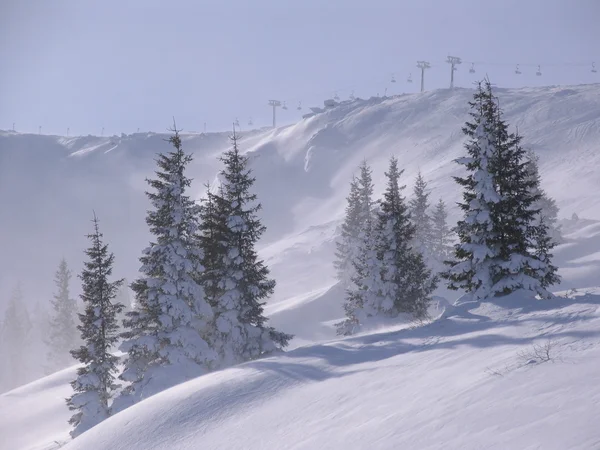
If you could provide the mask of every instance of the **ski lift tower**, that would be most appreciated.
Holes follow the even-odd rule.
[[[282,105],[280,101],[276,100],[269,100],[269,107],[270,105],[273,109],[273,128],[277,127],[276,126],[276,108],[281,106]]]
[[[429,62],[425,61],[419,61],[417,62],[417,66],[421,71],[421,92],[424,92],[424,77],[425,69],[429,69],[431,67]]]
[[[453,56],[448,56],[447,61],[445,61],[451,65],[451,71],[450,88],[451,90],[454,86],[454,72],[458,69],[454,66],[461,64],[462,62],[461,58]]]

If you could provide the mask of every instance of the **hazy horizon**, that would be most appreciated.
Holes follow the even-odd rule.
[[[430,61],[432,68],[426,71],[426,89],[448,87],[450,67],[445,61],[448,54],[464,59],[456,73],[455,86],[468,87],[487,73],[497,86],[508,87],[593,83],[600,80],[599,74],[591,73],[591,62],[600,60],[596,44],[600,39],[600,32],[595,22],[600,15],[600,4],[592,0],[567,1],[559,0],[505,1],[492,4],[471,0],[403,2],[384,0],[367,2],[334,0],[325,3],[311,0],[296,3],[261,0],[249,4],[241,0],[214,2],[139,0],[84,3],[71,0],[32,1],[7,0],[0,7],[0,58],[8,62],[0,73],[0,129],[33,133],[41,126],[43,134],[78,135],[109,135],[142,131],[164,132],[175,115],[180,126],[188,131],[213,131],[227,131],[236,117],[245,130],[251,116],[255,127],[271,125],[270,98],[288,102],[289,110],[278,110],[278,124],[294,122],[311,106],[319,106],[336,93],[343,99],[352,93],[363,98],[385,93],[419,92],[418,60]],[[514,74],[515,65],[520,63],[521,75]],[[476,74],[468,73],[473,60]],[[543,76],[535,76],[538,63]],[[300,101],[305,109],[301,112],[296,109]],[[410,72],[414,83],[405,82]],[[397,82],[391,83],[392,72]]]

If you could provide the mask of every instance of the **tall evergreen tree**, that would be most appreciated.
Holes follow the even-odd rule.
[[[115,300],[124,280],[109,281],[113,271],[114,256],[103,242],[96,216],[93,217],[94,231],[88,237],[92,243],[85,253],[88,258],[79,277],[82,281],[82,292],[81,296],[85,309],[85,313],[79,315],[80,322],[78,326],[84,345],[71,351],[72,356],[84,365],[77,370],[77,378],[70,384],[75,392],[67,401],[70,411],[77,411],[68,422],[75,427],[70,433],[73,438],[101,422],[110,415],[109,402],[118,386],[115,382],[118,359],[111,351],[118,340],[118,315],[125,306]]]
[[[52,309],[50,324],[50,332],[48,342],[49,351],[48,360],[49,369],[53,372],[67,367],[75,363],[71,356],[70,351],[79,345],[79,341],[77,327],[77,315],[78,313],[76,301],[71,297],[70,286],[71,273],[68,267],[66,260],[63,258],[60,262],[55,277],[56,291],[51,301]]]
[[[214,318],[212,309],[206,300],[198,278],[202,271],[201,261],[203,256],[197,236],[198,231],[199,208],[186,192],[192,181],[185,176],[185,169],[193,158],[183,151],[181,137],[175,128],[169,142],[175,149],[165,154],[158,154],[156,179],[146,180],[154,192],[146,192],[153,208],[148,211],[146,221],[154,238],[141,257],[141,276],[132,283],[136,306],[124,322],[123,342],[120,347],[127,355],[120,379],[131,383],[114,402],[113,408],[118,410],[166,388],[206,372],[216,360],[211,341],[213,334],[211,323]]]
[[[349,288],[354,272],[353,262],[355,259],[359,241],[360,231],[363,224],[360,221],[361,211],[359,181],[353,176],[350,185],[350,192],[347,199],[344,222],[341,227],[341,232],[339,237],[336,242],[336,259],[334,263],[338,279],[345,288]]]
[[[427,182],[419,171],[414,187],[413,196],[409,203],[409,209],[412,223],[414,226],[414,233],[413,244],[414,248],[422,254],[427,261],[431,257],[432,235],[432,229],[431,218],[428,213],[429,207],[429,193],[427,187]]]
[[[436,270],[443,268],[443,262],[450,258],[452,251],[451,240],[452,232],[447,222],[448,216],[445,203],[442,199],[439,199],[432,214],[431,247],[432,255],[435,262]]]
[[[239,151],[235,131],[232,138],[232,148],[224,153],[220,159],[224,164],[224,168],[221,172],[221,193],[222,201],[215,202],[215,207],[219,208],[214,217],[224,219],[222,238],[219,238],[225,248],[219,270],[217,286],[219,296],[216,302],[216,327],[218,336],[216,344],[221,360],[221,365],[225,366],[257,358],[261,356],[285,348],[292,336],[278,331],[266,325],[267,319],[264,315],[265,300],[274,292],[275,280],[269,278],[269,269],[258,256],[255,247],[258,240],[266,229],[257,214],[261,206],[252,190],[255,180],[248,166],[248,158]]]
[[[203,252],[202,265],[204,270],[201,276],[201,283],[204,289],[206,299],[212,307],[216,307],[219,297],[223,294],[223,290],[219,286],[219,281],[222,275],[224,268],[224,259],[226,255],[227,215],[227,209],[221,188],[218,192],[212,192],[210,184],[206,184],[206,197],[203,201],[200,208],[200,224],[198,238]]]
[[[549,295],[541,281],[548,267],[532,253],[533,236],[542,232],[534,223],[534,217],[539,212],[532,207],[539,198],[533,191],[535,184],[528,175],[524,151],[520,145],[521,137],[509,132],[492,92],[490,82],[486,81],[485,86],[480,85],[471,103],[473,122],[467,122],[462,131],[470,138],[465,147],[469,156],[457,159],[458,163],[465,166],[469,174],[465,177],[455,177],[456,182],[463,187],[463,203],[459,204],[464,213],[464,219],[458,222],[457,230],[460,241],[455,248],[454,260],[449,262],[450,268],[444,275],[450,281],[449,288],[454,289],[463,288],[476,300],[495,295],[503,295],[519,289],[531,290],[544,297]]]
[[[28,310],[24,302],[24,298],[20,284],[18,284],[13,291],[5,313],[1,329],[2,333],[0,336],[0,356],[3,362],[0,371],[0,387],[2,391],[7,391],[13,388],[31,381],[27,371],[27,358],[31,340],[32,325]]]
[[[370,290],[364,310],[367,316],[375,316],[382,315],[394,317],[401,313],[408,313],[419,319],[426,317],[431,295],[437,284],[437,280],[426,266],[422,254],[411,246],[415,235],[415,226],[411,223],[409,210],[401,193],[405,186],[401,186],[399,181],[403,171],[398,168],[398,161],[393,156],[388,170],[385,174],[387,179],[387,186],[380,204],[375,233],[376,267],[370,274],[374,278],[370,283]]]
[[[359,318],[357,317],[364,305],[365,297],[368,290],[368,283],[371,278],[370,273],[373,267],[375,256],[374,223],[376,207],[373,197],[373,191],[372,170],[364,160],[359,167],[359,176],[355,180],[356,185],[354,188],[355,192],[351,194],[353,204],[351,213],[352,221],[348,221],[349,238],[345,250],[348,258],[347,265],[346,279],[348,283],[346,287],[346,297],[344,303],[345,319],[336,324],[337,333],[341,335],[352,334],[359,324]]]

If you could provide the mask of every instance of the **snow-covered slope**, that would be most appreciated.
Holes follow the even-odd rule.
[[[72,394],[70,383],[75,377],[75,366],[55,373],[49,376],[0,395],[0,449],[5,450],[48,450],[57,448],[70,439],[69,433],[70,429],[66,424],[71,415],[64,400]]]
[[[600,375],[597,362],[600,355],[600,290],[591,289],[568,298],[539,302],[516,294],[493,303],[459,305],[445,314],[445,318],[424,327],[386,331],[300,348],[281,356],[269,358],[204,376],[163,392],[119,413],[63,447],[70,450],[109,449],[113,450],[267,449],[461,449],[594,449],[600,447],[600,429],[595,412],[600,408]],[[22,422],[11,430],[25,433],[33,425]],[[549,348],[550,361],[544,361],[545,349]]]
[[[466,119],[471,90],[460,89],[351,102],[285,128],[242,132],[241,147],[251,155],[268,233],[260,249],[279,285],[267,308],[272,324],[296,335],[291,353],[215,373],[174,388],[116,416],[72,443],[67,448],[420,448],[491,448],[597,448],[600,442],[591,411],[598,408],[598,370],[599,342],[598,296],[588,295],[572,301],[537,304],[524,309],[487,305],[471,311],[465,306],[454,311],[457,315],[416,330],[376,332],[366,336],[334,341],[331,323],[342,315],[340,289],[334,285],[332,265],[334,242],[351,174],[365,157],[373,167],[378,191],[384,189],[380,180],[390,155],[396,155],[406,170],[404,180],[410,187],[419,169],[429,181],[434,202],[439,196],[452,204],[459,196],[451,177],[459,169],[451,161],[463,152],[460,128]],[[148,241],[144,215],[146,206],[144,177],[152,175],[155,152],[167,150],[166,135],[146,133],[117,137],[60,137],[0,133],[0,296],[10,290],[16,278],[22,280],[28,300],[47,299],[52,288],[52,277],[60,256],[66,256],[74,271],[78,272],[93,209],[99,215],[104,232],[117,256],[115,274],[133,279],[138,268],[137,258]],[[539,152],[544,188],[557,200],[565,219],[575,212],[583,219],[562,222],[567,239],[555,252],[564,279],[563,290],[600,285],[600,151],[600,85],[497,90],[508,121],[526,137],[524,143]],[[73,374],[72,368],[0,396],[0,448],[46,450],[67,439],[69,414],[64,403]],[[185,135],[184,147],[196,155],[192,169],[195,193],[200,198],[205,180],[213,180],[219,168],[217,157],[228,145],[227,134]],[[544,340],[546,335],[553,335],[563,360],[522,366],[517,354]],[[578,420],[565,420],[569,413]]]
[[[321,337],[321,323],[342,312],[327,302],[321,318],[312,305],[320,292],[327,292],[334,282],[331,264],[336,228],[343,213],[349,180],[356,167],[365,157],[374,169],[377,190],[384,189],[380,180],[390,155],[397,155],[406,171],[404,179],[410,188],[419,168],[429,181],[434,202],[439,196],[452,204],[459,196],[451,176],[457,173],[458,166],[450,162],[463,151],[461,127],[466,119],[472,89],[455,89],[351,102],[284,128],[242,132],[241,148],[250,153],[268,231],[261,250],[279,284],[269,307],[273,322],[297,334],[302,341]],[[52,275],[59,258],[65,255],[77,273],[93,208],[99,216],[105,235],[117,255],[115,272],[131,280],[137,275],[139,251],[149,242],[144,217],[146,206],[144,178],[152,175],[155,153],[167,150],[166,135],[146,133],[108,137],[66,137],[26,135],[0,131],[0,222],[3,228],[0,237],[0,290],[7,292],[15,279],[23,280],[27,296],[44,299],[52,288]],[[600,219],[600,178],[596,172],[600,162],[600,84],[584,86],[497,90],[508,121],[526,137],[524,143],[539,152],[544,186],[558,201],[563,218],[575,213],[589,219]],[[218,154],[228,146],[228,133],[186,135],[184,146],[196,155],[192,171],[196,196],[202,196],[204,181],[213,180],[219,168]],[[297,321],[279,320],[277,315],[285,315],[286,305],[295,309],[304,304],[310,309],[314,330]],[[595,273],[569,269],[564,272],[567,285],[575,273],[578,283],[594,284]],[[589,254],[582,248],[568,254],[573,261]],[[598,267],[596,263],[580,261],[579,265]]]

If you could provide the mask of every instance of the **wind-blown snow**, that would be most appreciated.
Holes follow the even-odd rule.
[[[591,294],[582,294],[571,300],[532,301],[521,294],[480,305],[468,303],[452,308],[441,321],[413,329],[386,331],[300,348],[283,356],[268,358],[204,376],[162,392],[112,417],[62,448],[70,450],[106,449],[117,450],[171,450],[251,448],[256,449],[398,449],[504,449],[508,448],[593,449],[600,445],[600,432],[594,412],[600,407],[600,377],[597,363],[600,353],[600,290],[590,290]],[[542,362],[529,354],[537,343],[542,346],[551,341],[551,361]]]
[[[283,128],[242,132],[239,147],[250,154],[268,232],[260,250],[279,285],[265,309],[274,327],[297,335],[290,353],[207,375],[162,393],[118,414],[65,447],[74,449],[283,448],[440,448],[500,448],[587,449],[600,447],[600,430],[592,412],[599,408],[600,384],[596,360],[600,355],[600,300],[592,294],[571,301],[553,300],[548,307],[504,308],[487,305],[478,309],[458,308],[455,316],[416,330],[372,332],[368,335],[334,341],[333,323],[342,317],[342,292],[335,283],[332,264],[336,231],[342,217],[351,175],[365,157],[373,168],[377,197],[384,188],[383,175],[390,155],[398,156],[404,181],[412,184],[419,168],[430,185],[433,205],[440,196],[452,207],[460,194],[451,178],[461,168],[451,161],[463,154],[461,126],[465,121],[472,90],[454,89],[352,102]],[[21,279],[28,299],[49,298],[54,270],[63,254],[78,273],[93,209],[98,214],[106,237],[116,255],[115,275],[135,279],[140,251],[147,246],[145,177],[153,175],[155,153],[169,149],[163,134],[141,133],[118,137],[55,137],[0,132],[0,249],[0,294],[9,293],[12,280]],[[524,144],[539,152],[543,188],[557,200],[562,219],[577,213],[581,220],[562,220],[566,241],[555,250],[565,289],[600,285],[600,178],[596,169],[600,166],[600,85],[497,90],[507,121],[524,135]],[[0,448],[45,450],[68,437],[66,402],[74,372],[71,368],[0,396]],[[196,155],[190,168],[196,197],[203,195],[203,181],[213,180],[220,167],[216,156],[228,147],[227,134],[184,134],[184,149]],[[557,339],[561,361],[519,367],[518,353],[547,338]]]

